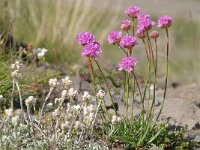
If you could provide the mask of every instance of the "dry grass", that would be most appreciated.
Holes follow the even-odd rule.
[[[126,16],[121,16],[122,12],[128,5],[133,3],[132,1],[121,2],[116,0],[114,4],[112,0],[100,0],[102,1],[94,0],[33,0],[9,0],[11,1],[4,0],[0,0],[0,32],[10,26],[10,30],[18,40],[27,43],[31,43],[36,47],[45,47],[49,49],[47,60],[54,63],[66,65],[67,64],[82,63],[82,59],[80,59],[80,48],[74,39],[77,33],[81,31],[88,31],[93,33],[102,45],[103,49],[102,58],[102,62],[112,63],[116,64],[121,58],[121,54],[118,49],[109,46],[106,41],[107,34],[111,31],[119,28],[121,20],[126,18]],[[169,11],[166,7],[161,10],[154,8],[153,2],[147,6],[147,4],[145,0],[140,1],[136,0],[134,4],[141,6],[141,9],[148,13],[154,14],[156,16],[167,12],[175,18],[171,33],[171,57],[170,61],[171,65],[170,72],[172,80],[179,80],[184,83],[188,83],[195,82],[200,83],[199,74],[199,65],[198,60],[200,54],[198,50],[200,46],[198,42],[200,29],[199,26],[199,21],[195,11],[191,10],[191,15],[190,13],[191,5],[188,5],[187,9],[185,8],[188,2],[184,1],[184,4],[181,4],[180,8],[184,7],[186,11],[183,20],[179,19],[179,15],[181,11],[178,6],[178,0],[174,2],[174,6],[169,8]],[[144,64],[143,47],[141,46],[136,49],[135,55],[139,58],[141,67],[137,69],[142,73],[145,69],[143,68]],[[165,45],[164,41],[158,41],[161,47],[159,53],[160,57],[165,56]],[[159,1],[156,7],[162,8],[164,4],[170,4],[168,3]],[[198,2],[191,1],[191,2],[192,6]],[[174,8],[175,6],[177,11],[178,13],[174,13]],[[160,70],[160,74],[164,73],[164,70]]]

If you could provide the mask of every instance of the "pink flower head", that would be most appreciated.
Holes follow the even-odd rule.
[[[90,43],[84,46],[82,52],[82,56],[90,57],[96,60],[99,56],[99,53],[101,53],[101,48],[99,43],[95,42],[91,43]]]
[[[144,34],[144,29],[142,28],[137,28],[136,33],[136,34],[139,38],[143,39],[147,36]]]
[[[125,12],[129,17],[133,19],[136,18],[137,18],[137,17],[140,12],[140,8],[136,6],[132,6],[130,7],[126,10],[125,11]]]
[[[90,43],[95,41],[95,39],[93,35],[91,33],[87,32],[80,32],[76,37],[76,39],[79,43],[80,45],[84,46]]]
[[[120,44],[120,45],[122,48],[126,48],[130,50],[135,46],[139,44],[136,38],[132,36],[127,35],[126,37],[125,35],[125,37],[121,39]]]
[[[160,28],[161,28],[165,29],[170,27],[172,23],[173,19],[172,17],[168,16],[161,16],[159,19],[157,24],[159,25],[156,25]]]
[[[138,27],[137,25],[138,30],[145,32],[150,30],[151,29],[153,25],[154,25],[156,24],[152,21],[151,20],[149,15],[146,15],[141,13],[141,14],[138,15]]]
[[[108,39],[109,44],[113,44],[114,45],[120,42],[122,34],[122,32],[115,31],[111,32],[108,36],[107,41]]]
[[[157,39],[159,37],[159,33],[157,31],[153,31],[150,33],[150,37],[153,39]]]
[[[129,20],[124,20],[123,22],[122,20],[121,29],[125,31],[126,31],[130,30],[131,26],[131,21]]]
[[[136,58],[132,57],[128,56],[130,57],[125,57],[120,61],[118,70],[122,71],[120,70],[122,70],[130,72],[133,70],[134,70],[135,67],[138,62]]]

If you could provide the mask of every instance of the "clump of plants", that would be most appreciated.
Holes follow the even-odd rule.
[[[37,96],[29,96],[25,99],[22,98],[19,80],[22,76],[21,70],[23,69],[20,61],[16,61],[11,67],[12,71],[11,75],[13,83],[13,89],[17,89],[20,101],[20,109],[15,109],[13,103],[13,97],[11,94],[10,109],[5,109],[5,116],[1,119],[0,144],[3,149],[17,148],[53,149],[108,149],[113,147],[117,147],[123,149],[129,149],[148,148],[154,145],[164,148],[170,147],[175,148],[180,148],[189,147],[189,144],[183,140],[183,131],[175,133],[170,133],[166,124],[157,125],[157,121],[162,111],[167,91],[169,56],[169,28],[172,24],[173,19],[169,16],[161,16],[155,24],[151,19],[149,15],[144,14],[138,7],[134,6],[127,9],[125,13],[129,16],[130,20],[126,20],[122,22],[121,27],[122,31],[113,31],[108,36],[108,42],[123,51],[125,55],[119,63],[118,70],[124,72],[124,87],[125,113],[121,114],[117,111],[114,99],[109,86],[99,63],[100,54],[102,51],[100,45],[92,34],[88,32],[81,32],[75,38],[82,47],[82,56],[87,58],[88,66],[93,83],[94,91],[93,97],[87,90],[81,96],[75,89],[70,87],[72,82],[68,76],[60,80],[53,78],[49,80],[49,91],[43,101],[44,102],[37,113],[35,108],[37,101]],[[165,87],[163,95],[163,101],[159,113],[155,115],[155,105],[158,65],[158,50],[157,41],[159,37],[158,31],[151,31],[156,25],[166,32],[166,68]],[[144,55],[146,55],[148,70],[145,81],[143,88],[137,78],[137,73],[135,69],[139,62],[134,55],[135,47],[141,43],[144,47]],[[135,118],[133,112],[134,106],[134,98],[139,95],[141,107],[141,113]],[[113,113],[106,109],[106,96],[109,97],[114,111]],[[130,94],[134,95],[130,111],[128,106]],[[50,101],[52,93],[58,92],[60,96]],[[105,87],[97,82],[100,75],[105,84]],[[151,88],[153,83],[153,95],[149,95]],[[1,102],[5,100],[2,95],[0,97]],[[99,75],[94,68],[96,66],[98,69]],[[145,101],[148,101],[148,105],[145,105]],[[132,81],[133,87],[130,86]]]

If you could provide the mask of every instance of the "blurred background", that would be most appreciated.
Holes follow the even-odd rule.
[[[130,6],[135,5],[139,6],[143,12],[151,15],[152,20],[156,21],[162,15],[169,15],[173,17],[174,21],[173,25],[170,29],[170,39],[171,43],[170,50],[170,79],[184,84],[196,83],[200,83],[200,41],[200,1],[198,0],[114,0],[8,0],[0,0],[0,32],[8,32],[12,34],[16,40],[24,43],[31,44],[35,47],[44,47],[48,49],[47,60],[49,63],[62,65],[64,67],[70,65],[81,64],[85,62],[85,60],[81,58],[81,48],[75,40],[76,34],[82,31],[87,31],[93,33],[98,41],[101,43],[103,51],[100,60],[102,65],[109,64],[117,66],[118,62],[123,56],[123,54],[117,47],[111,46],[107,43],[107,34],[111,31],[120,29],[121,20],[129,19],[124,13],[125,9]],[[158,40],[159,45],[160,76],[164,73],[163,68],[165,55],[165,32],[159,29],[159,33],[161,34],[161,38]],[[143,47],[142,45],[137,47],[134,54],[139,60],[140,64],[137,69],[139,73],[144,73],[146,61],[144,53]]]

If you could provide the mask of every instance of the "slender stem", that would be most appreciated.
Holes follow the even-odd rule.
[[[22,112],[23,110],[23,105],[21,93],[19,85],[17,81],[15,81],[16,86],[19,94],[20,104]]]
[[[156,50],[156,54],[155,67],[155,74],[154,83],[154,87],[153,100],[155,104],[156,92],[156,88],[157,80],[156,82],[157,76],[157,70],[158,64],[157,66],[158,62],[158,52],[157,39],[155,39]],[[153,113],[151,114],[154,114],[154,106],[153,109]],[[152,117],[153,117],[153,116],[152,115]]]
[[[91,78],[92,78],[93,85],[95,96],[97,93],[96,83],[95,80],[94,75],[94,71],[91,59],[92,58],[88,57],[88,61],[90,73]]]
[[[119,42],[117,45],[120,47],[118,48],[121,48],[126,55],[127,57],[128,55],[128,54],[124,48],[120,46]]]
[[[145,47],[145,50],[148,62],[150,61],[149,58],[149,56],[147,48],[146,43],[143,37],[142,39],[143,43]]]
[[[133,119],[134,114],[133,116],[134,109],[134,105],[135,97],[135,93],[136,89],[135,91],[136,83],[136,81],[134,77],[134,79],[133,83],[134,81],[133,86],[133,99],[132,106],[131,119]]]
[[[92,61],[90,57],[88,57],[88,60],[90,71],[93,84],[93,89],[94,87],[95,96],[97,93],[97,89],[95,80],[94,75],[95,77],[94,69],[92,63]],[[103,101],[104,107],[106,112],[107,112],[106,108],[106,104],[104,99]],[[106,120],[104,113],[100,113],[103,114],[101,116],[102,120],[105,119]],[[96,101],[98,105],[98,100],[96,97]],[[102,105],[101,108],[103,111]]]
[[[21,92],[18,82],[19,81],[15,81],[16,86],[19,94],[20,104],[22,112],[24,116],[24,120],[26,120],[26,118],[23,107],[23,104]]]
[[[139,91],[140,97],[142,100],[142,93],[140,88],[139,83],[136,77],[134,72],[132,71],[131,73],[133,76],[136,82],[137,87]]]
[[[163,101],[161,107],[161,108],[157,117],[156,119],[157,121],[162,111],[164,104],[166,96],[167,88],[168,81],[168,77],[169,63],[169,46],[170,42],[169,37],[169,32],[167,28],[166,29],[167,43],[167,45],[166,58],[167,56],[166,61],[166,71],[165,86],[163,98]]]
[[[97,111],[96,111],[94,119],[92,123],[92,128],[91,132],[93,135],[94,125],[97,118],[98,113],[101,106],[102,99],[101,98],[97,107]],[[102,121],[103,121],[103,120],[102,119]]]
[[[128,109],[129,95],[129,76],[128,72],[124,72],[126,73],[125,76],[125,97],[126,101],[125,99],[126,105],[126,118],[128,118]]]
[[[147,33],[147,36],[149,48],[149,52],[151,52],[149,54],[151,58],[152,56],[153,66],[154,64],[154,68],[155,70],[155,66],[154,55],[153,50],[151,42],[148,31]]]
[[[33,122],[33,120],[30,114],[30,109],[31,108],[27,107],[27,111],[30,122],[31,127],[33,131],[34,143],[35,147],[37,147],[36,140],[35,132]]]
[[[54,89],[53,87],[50,87],[49,93],[47,95],[43,104],[40,115],[39,120],[40,123],[42,117],[44,108],[47,102],[47,101],[49,98]]]
[[[148,32],[147,31],[147,35],[150,51],[151,51],[151,55],[153,63],[154,69],[154,78],[153,89],[154,87],[153,92],[153,98],[149,114],[149,119],[154,116],[151,115],[153,115],[152,111],[154,108],[155,101],[156,89],[156,84],[157,70],[157,41],[156,44],[156,63],[154,60],[154,55],[153,51],[152,46]],[[149,89],[149,94],[151,92]]]
[[[134,17],[132,20],[132,28],[133,32],[132,30],[133,36],[135,35],[135,30],[134,32],[135,27],[134,22]]]
[[[13,78],[13,83],[11,97],[11,108],[13,111],[14,107],[14,101],[13,97],[15,88],[15,82]]]
[[[98,62],[95,60],[96,64],[97,64],[98,68],[99,69],[105,83],[110,97],[113,107],[114,110],[116,115],[117,115],[117,111],[116,111],[113,98],[111,94],[110,89],[104,75]]]

